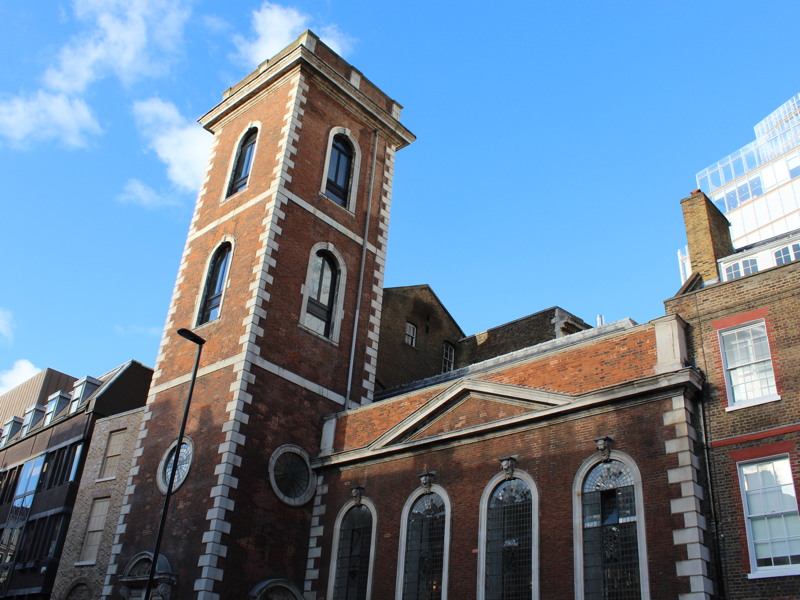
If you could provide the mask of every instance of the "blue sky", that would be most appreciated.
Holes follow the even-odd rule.
[[[640,2],[528,1],[491,5],[484,2],[379,2],[359,0],[285,3],[188,0],[79,0],[59,2],[0,2],[0,177],[3,181],[0,232],[6,259],[0,275],[0,393],[47,366],[78,376],[100,374],[131,358],[153,366],[210,136],[195,121],[218,102],[222,92],[308,27],[405,107],[403,121],[419,139],[397,155],[386,286],[430,284],[465,331],[471,334],[557,304],[593,324],[598,313],[608,321],[629,317],[641,322],[663,315],[663,301],[680,287],[676,250],[685,243],[679,201],[695,188],[694,173],[753,139],[752,126],[800,89],[797,61],[798,2]]]

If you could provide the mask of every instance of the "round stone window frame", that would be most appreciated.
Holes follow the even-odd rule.
[[[168,482],[165,478],[165,471],[166,461],[173,449],[177,447],[178,440],[176,438],[169,446],[164,453],[158,465],[156,476],[156,482],[158,487],[162,494],[166,494]],[[179,481],[176,480],[173,486],[173,493],[179,489],[188,478],[191,470],[195,455],[193,440],[188,436],[184,436],[182,442],[188,445],[191,453],[191,459],[189,463],[189,467],[183,479]]]
[[[291,506],[301,506],[309,502],[314,495],[316,491],[315,475],[310,463],[310,459],[308,453],[300,447],[292,444],[286,444],[277,448],[271,455],[268,467],[270,482],[274,492],[282,502]],[[304,462],[309,474],[309,483],[307,488],[304,493],[296,497],[292,497],[288,496],[281,491],[275,478],[275,466],[279,458],[286,453],[293,453],[299,456]]]

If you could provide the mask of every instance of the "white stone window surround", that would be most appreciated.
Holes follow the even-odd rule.
[[[341,524],[344,517],[349,510],[357,505],[354,500],[350,500],[344,504],[337,515],[333,531],[327,598],[334,598],[336,569],[338,560],[338,549]],[[361,504],[368,508],[372,517],[372,525],[368,571],[366,600],[371,600],[372,594],[376,542],[378,529],[377,510],[373,502],[368,497],[362,497]]]
[[[270,457],[268,471],[270,482],[273,490],[277,497],[283,502],[291,506],[301,506],[307,503],[314,495],[316,491],[316,477],[311,467],[309,454],[302,448],[292,444],[285,444],[275,449]],[[309,481],[308,486],[304,493],[297,497],[291,497],[284,494],[279,487],[275,477],[275,465],[280,456],[287,453],[293,453],[301,457],[304,461],[308,470],[309,476]]]
[[[396,584],[396,600],[403,600],[403,579],[406,557],[406,552],[409,514],[416,500],[429,492],[420,486],[410,495],[405,504],[401,515]],[[452,504],[448,494],[439,484],[432,484],[429,491],[440,496],[444,503],[446,512],[443,557],[441,599],[446,600],[448,596],[449,568],[449,552],[451,536]]]
[[[577,471],[573,484],[573,532],[575,596],[576,600],[584,600],[583,531],[583,517],[582,492],[584,481],[589,472],[598,464],[603,461],[595,454],[585,461]],[[612,449],[609,459],[620,461],[628,467],[634,480],[634,487],[636,507],[636,514],[640,587],[641,591],[641,600],[650,600],[650,593],[647,550],[645,528],[645,507],[642,489],[642,477],[635,462],[629,455]]]
[[[723,339],[723,335],[739,330],[746,330],[763,324],[766,330],[766,324],[765,319],[761,318],[717,330],[720,351],[723,364],[726,390],[728,405],[725,409],[728,412],[759,405],[780,400],[781,396],[776,393],[767,394],[757,398],[745,399],[736,401],[734,396],[733,385],[730,376],[729,360],[725,350]],[[767,338],[769,354],[769,361],[772,374],[773,385],[776,385],[774,374],[774,368],[772,367],[771,350],[769,346],[769,334],[767,329]],[[753,361],[756,362],[767,362],[766,361]]]
[[[344,314],[344,292],[346,288],[346,282],[347,274],[345,262],[343,257],[331,242],[319,242],[311,248],[308,260],[305,282],[301,287],[302,300],[299,327],[321,339],[337,344],[340,338],[342,321]],[[326,337],[311,329],[304,324],[313,278],[313,268],[314,260],[320,250],[331,254],[337,264],[338,274],[334,296],[334,305],[331,320],[330,335]]]
[[[234,237],[228,234],[224,234],[220,239],[206,258],[203,273],[205,274],[201,284],[196,291],[195,307],[193,312],[195,324],[199,318],[203,305],[206,287],[208,283],[209,272],[212,262],[221,246],[226,243],[230,244],[230,249],[225,276],[225,281],[219,306],[219,313],[221,316],[228,288],[230,284],[230,274],[235,253],[236,246]],[[201,324],[196,324],[193,329],[197,330],[217,321],[219,317],[211,319]]]
[[[165,473],[166,461],[173,449],[177,448],[177,439],[175,439],[168,447],[163,454],[158,466],[156,476],[156,482],[161,493],[166,494],[168,482],[164,478]],[[185,476],[179,481],[176,474],[176,478],[172,492],[175,493],[188,478],[195,455],[193,441],[189,436],[184,435],[182,442],[189,446],[191,460]]]
[[[360,148],[355,137],[349,128],[337,126],[331,129],[328,136],[325,159],[323,165],[323,171],[320,192],[321,195],[337,206],[342,206],[327,196],[326,191],[330,161],[334,137],[339,134],[344,135],[349,141],[353,148],[353,163],[351,167],[350,178],[348,186],[347,206],[341,207],[352,213],[355,212],[356,201],[362,156]]]
[[[253,174],[253,167],[256,161],[262,126],[261,121],[251,121],[242,129],[231,151],[221,196],[220,203],[223,203],[241,193],[249,188],[251,182],[249,176],[247,185],[235,193],[228,195],[234,168],[238,160],[241,149],[242,143],[247,135],[251,130],[256,129],[256,138],[253,148],[253,153],[251,158],[249,175]]]
[[[488,505],[497,486],[507,480],[505,472],[500,472],[491,479],[486,486],[481,497],[479,508],[478,555],[477,593],[476,600],[484,600],[486,592],[485,588],[487,543]],[[518,468],[514,468],[514,478],[524,481],[528,486],[531,492],[531,516],[532,520],[531,539],[531,556],[532,600],[539,600],[539,531],[538,527],[539,501],[538,490],[532,477],[526,472]]]
[[[743,517],[745,522],[748,554],[750,563],[750,571],[747,579],[755,579],[794,576],[800,575],[800,565],[772,566],[762,567],[756,566],[756,561],[752,527],[747,500],[742,469],[748,465],[763,463],[773,463],[778,461],[785,460],[789,463],[790,474],[794,484],[794,475],[791,471],[791,460],[789,455],[784,453],[737,462],[737,470],[741,497]]]

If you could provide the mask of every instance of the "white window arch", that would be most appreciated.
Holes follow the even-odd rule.
[[[360,589],[356,598],[371,599],[375,555],[377,528],[377,513],[374,503],[369,499],[364,497],[358,504],[354,499],[343,505],[337,516],[333,532],[330,569],[327,598],[335,599],[340,597],[352,598],[350,595],[340,596],[342,583],[340,576],[346,565],[342,563],[344,544],[358,555],[359,565],[354,565],[352,560],[348,560],[349,573],[354,574],[359,582],[356,586]],[[345,517],[352,516],[354,510],[365,511],[365,516],[368,512],[371,524],[368,540],[355,540],[353,534],[346,531],[343,537],[343,525],[346,529]],[[364,551],[367,547],[368,551],[365,562]],[[354,554],[350,553],[347,558],[352,559]],[[354,548],[352,544],[358,544],[360,548]]]
[[[261,127],[261,122],[249,122],[242,130],[236,142],[231,151],[224,187],[222,193],[222,201],[249,187],[251,180],[250,176],[256,155]]]
[[[302,301],[300,322],[306,329],[334,342],[338,342],[341,330],[341,324],[344,312],[344,295],[347,273],[344,258],[330,242],[321,242],[314,245],[310,252],[305,282],[301,290],[303,296]],[[324,280],[325,275],[320,270],[321,265],[326,272],[329,268],[334,271],[330,276],[327,286]]]
[[[396,600],[422,600],[422,598],[430,598],[434,600],[447,598],[449,562],[449,550],[451,534],[451,524],[452,506],[449,496],[441,486],[432,483],[429,490],[420,487],[411,494],[405,504],[402,512],[399,549],[396,594]],[[440,579],[431,579],[427,596],[421,596],[406,585],[407,562],[410,570],[414,569],[414,561],[410,554],[419,550],[410,548],[409,532],[411,523],[411,518],[420,507],[420,503],[427,502],[431,504],[432,512],[443,512],[444,527],[441,534],[442,543],[435,548],[437,553],[441,547],[441,572],[435,564],[435,575],[441,575]],[[419,580],[420,573],[409,573],[415,581]],[[439,563],[439,555],[431,562]],[[433,535],[438,536],[440,532],[436,531]]]
[[[481,497],[479,512],[479,548],[477,594],[477,600],[484,600],[487,596],[487,572],[492,570],[487,568],[488,550],[490,545],[489,520],[490,504],[496,496],[496,492],[507,482],[518,481],[525,485],[530,492],[529,537],[529,542],[518,539],[512,540],[506,552],[512,552],[513,541],[517,543],[517,551],[522,550],[521,554],[526,555],[530,552],[530,562],[526,571],[528,578],[531,582],[531,592],[529,597],[533,600],[539,600],[539,554],[538,509],[539,497],[537,488],[533,479],[527,472],[515,468],[513,476],[509,479],[505,473],[499,473],[488,482]],[[521,511],[517,511],[516,517],[521,516]],[[530,548],[519,548],[526,545]],[[507,546],[504,542],[504,552]],[[513,492],[518,490],[508,490]]]
[[[203,286],[199,290],[200,294],[197,301],[196,314],[196,326],[202,325],[210,321],[216,320],[220,316],[225,293],[228,286],[228,278],[233,257],[234,246],[233,239],[229,236],[224,236],[208,256],[204,272]]]
[[[359,146],[351,130],[344,127],[333,127],[329,132],[320,193],[352,212],[354,211],[358,187],[361,160],[362,156]],[[337,167],[337,152],[336,148],[337,136],[341,136],[338,140],[348,142],[352,153],[351,162],[347,174],[347,179],[344,186],[344,197],[341,192],[333,194],[329,192],[328,181],[338,179],[335,171]]]
[[[635,461],[625,453],[612,450],[607,462],[595,455],[586,460],[577,471],[573,486],[573,504],[575,584],[576,600],[589,600],[593,597],[590,583],[586,581],[587,566],[591,568],[585,559],[587,549],[583,544],[592,545],[592,540],[587,537],[589,533],[603,535],[602,528],[616,526],[620,536],[626,535],[636,540],[635,556],[637,563],[634,574],[637,582],[631,580],[626,584],[630,587],[638,583],[638,587],[628,590],[633,593],[624,597],[634,598],[637,592],[639,600],[650,600],[645,528],[645,514],[641,475]],[[587,507],[588,494],[595,492],[608,497],[596,498],[597,507]],[[633,498],[626,492],[633,487]],[[586,492],[589,486],[595,491]]]

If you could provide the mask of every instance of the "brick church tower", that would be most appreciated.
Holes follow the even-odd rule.
[[[302,598],[308,557],[316,479],[308,459],[318,453],[324,415],[372,402],[395,152],[415,139],[399,122],[400,107],[308,31],[224,94],[222,102],[200,120],[214,140],[206,175],[192,219],[169,310],[103,595],[107,598],[139,598],[143,594],[179,426],[197,346],[175,334],[180,327],[190,328],[205,340],[200,366],[159,560],[154,597],[181,599]]]

